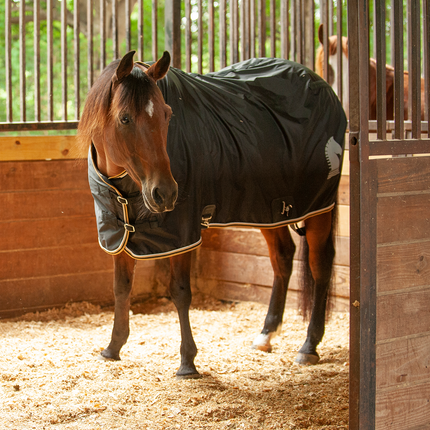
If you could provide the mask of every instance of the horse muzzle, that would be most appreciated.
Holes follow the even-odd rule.
[[[173,183],[168,185],[160,185],[152,187],[150,190],[146,190],[143,187],[142,193],[145,204],[151,212],[156,213],[160,213],[172,211],[175,207],[177,199],[178,193],[178,185],[174,180]]]

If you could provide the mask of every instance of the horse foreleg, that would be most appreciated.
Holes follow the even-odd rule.
[[[120,360],[119,352],[121,348],[127,341],[129,334],[129,320],[130,298],[134,275],[135,261],[124,252],[114,256],[114,289],[115,301],[114,322],[111,341],[108,347],[101,352],[101,356],[106,359]]]
[[[319,356],[316,349],[323,337],[325,329],[325,317],[328,292],[330,285],[333,263],[335,252],[331,234],[331,222],[332,212],[311,217],[305,221],[306,233],[306,238],[309,248],[309,266],[313,277],[314,285],[312,301],[311,316],[307,332],[307,337],[296,358],[296,363],[307,365],[316,364],[319,360]]]
[[[274,229],[261,230],[265,238],[268,245],[270,258],[274,273],[274,280],[270,302],[263,329],[259,336],[254,341],[252,347],[263,351],[270,352],[272,348],[271,343],[271,338],[280,332],[285,305],[288,286],[292,271],[293,258],[295,251],[295,245],[291,237],[288,226]]]
[[[181,358],[181,364],[179,369],[176,373],[177,379],[187,379],[201,377],[196,369],[194,363],[194,359],[197,354],[197,348],[192,335],[189,317],[189,310],[191,302],[190,274],[191,262],[191,254],[190,252],[175,256],[170,258],[170,294],[173,302],[177,309],[179,318],[181,334],[181,344],[180,348]]]

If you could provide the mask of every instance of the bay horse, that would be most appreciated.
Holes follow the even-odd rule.
[[[206,75],[188,74],[170,66],[169,52],[152,64],[134,62],[132,51],[105,68],[89,92],[78,129],[78,141],[88,149],[89,184],[94,198],[100,247],[113,256],[115,305],[113,329],[110,344],[100,353],[103,359],[120,360],[120,351],[129,336],[129,310],[135,263],[136,259],[170,258],[170,296],[178,311],[181,335],[181,363],[176,375],[179,379],[200,377],[193,361],[197,353],[189,320],[191,251],[201,245],[201,230],[210,227],[244,226],[260,228],[267,242],[274,273],[273,289],[263,329],[253,343],[253,348],[271,352],[271,340],[281,326],[295,247],[288,227],[304,220],[304,227],[297,230],[305,235],[306,251],[304,271],[309,282],[304,290],[304,311],[310,311],[310,321],[306,339],[295,360],[301,364],[316,364],[320,358],[316,349],[324,334],[326,308],[335,251],[333,241],[336,196],[341,172],[346,118],[338,99],[326,82],[304,66],[281,59],[252,59]]]
[[[342,72],[338,73],[337,55],[339,54],[338,45],[338,39],[336,35],[329,36],[329,58],[328,81],[337,95],[338,87],[338,79],[342,78],[342,101],[345,112],[349,119],[349,85],[348,62],[348,41],[347,37],[342,36]],[[376,120],[376,106],[377,102],[376,85],[377,63],[375,59],[369,58],[369,120]],[[387,120],[394,120],[394,68],[390,65],[386,64],[385,68],[386,74],[386,112]],[[321,45],[317,48],[315,69],[318,75],[324,77],[324,57],[323,34],[323,25],[321,24],[318,31],[318,37]],[[409,73],[404,71],[404,119],[408,120]],[[421,77],[421,120],[424,120],[425,108],[425,86],[424,79]]]

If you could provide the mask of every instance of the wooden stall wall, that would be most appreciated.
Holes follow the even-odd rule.
[[[98,244],[94,212],[93,200],[88,187],[86,159],[71,159],[74,138],[28,137],[13,138],[4,136],[0,141],[1,146],[0,179],[0,289],[1,293],[0,308],[0,317],[7,317],[63,305],[69,302],[86,301],[102,304],[111,304],[113,300],[112,286],[113,282],[113,271],[112,258],[101,250]],[[137,280],[134,287],[134,298],[144,298],[152,294],[154,262],[139,265]],[[41,155],[55,159],[40,161]]]
[[[377,211],[377,276],[376,371],[376,429],[409,429],[428,428],[430,413],[430,357],[429,353],[430,337],[430,314],[428,305],[430,300],[430,190],[430,156],[420,157],[394,158],[376,161],[378,168]]]

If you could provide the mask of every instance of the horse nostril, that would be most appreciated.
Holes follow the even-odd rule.
[[[154,188],[152,192],[152,196],[154,200],[155,203],[159,205],[162,205],[164,201],[163,195],[160,192],[158,188]]]

